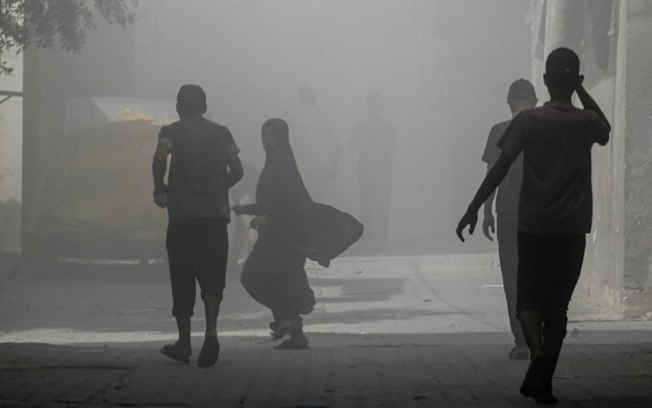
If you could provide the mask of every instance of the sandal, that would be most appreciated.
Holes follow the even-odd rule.
[[[160,350],[160,353],[167,357],[182,363],[186,364],[190,363],[189,357],[193,354],[190,346],[186,347],[180,346],[178,341],[173,344],[164,345]]]
[[[289,350],[308,349],[309,347],[309,343],[308,339],[303,331],[299,332],[301,333],[292,334],[291,337],[283,341],[282,343],[275,347],[275,349],[285,350]]]
[[[302,329],[302,322],[301,317],[289,323],[285,323],[288,321],[282,321],[279,323],[275,322],[271,322],[269,325],[271,332],[270,332],[273,341],[278,340],[286,336],[299,331]]]
[[[204,341],[200,354],[197,361],[197,365],[200,367],[210,367],[216,364],[218,357],[220,349],[220,345],[216,337],[207,337]]]
[[[550,389],[546,389],[542,391],[534,394],[533,396],[537,404],[554,404],[558,403],[558,399],[552,394],[552,390]]]

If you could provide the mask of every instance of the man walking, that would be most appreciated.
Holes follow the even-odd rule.
[[[178,92],[176,108],[181,120],[161,128],[152,166],[154,182],[154,201],[159,207],[168,209],[169,220],[166,239],[172,291],[173,305],[172,313],[176,320],[178,331],[178,339],[174,344],[166,345],[161,349],[161,354],[183,363],[189,363],[192,352],[190,339],[191,329],[191,317],[194,312],[196,280],[199,284],[205,308],[206,322],[205,338],[197,363],[200,367],[212,367],[217,361],[219,352],[216,325],[225,282],[228,247],[227,226],[230,214],[228,189],[239,181],[243,175],[242,165],[238,156],[239,150],[227,128],[206,119],[202,116],[206,111],[206,96],[202,88],[196,85],[183,85]],[[168,156],[171,156],[167,186],[164,181]]]
[[[522,179],[523,167],[523,157],[521,153],[512,164],[505,178],[500,184],[496,193],[491,195],[484,203],[483,233],[488,239],[493,240],[492,235],[495,231],[498,243],[500,266],[507,306],[510,328],[514,338],[515,345],[507,356],[512,359],[529,359],[529,352],[519,322],[516,316],[516,292],[518,259],[517,240],[517,220],[519,197]],[[522,111],[536,106],[537,100],[535,90],[532,84],[524,79],[518,79],[511,84],[508,91],[507,102],[512,113],[512,118]],[[512,119],[498,123],[493,126],[490,131],[482,159],[487,165],[487,173],[499,158],[501,150],[497,145]],[[497,221],[493,215],[493,206],[494,196],[496,196],[496,209]]]
[[[557,399],[552,393],[552,379],[566,332],[568,305],[581,271],[587,234],[591,231],[592,217],[591,152],[594,142],[604,146],[609,140],[610,125],[599,107],[582,85],[584,77],[579,74],[580,61],[578,55],[566,48],[558,48],[550,53],[546,61],[544,80],[551,98],[544,106],[523,111],[514,118],[498,144],[502,151],[495,165],[491,168],[457,227],[457,235],[463,241],[463,231],[468,225],[470,234],[475,230],[478,209],[504,178],[514,160],[523,152],[523,173],[518,216],[518,253],[517,312],[530,352],[530,364],[520,389],[521,394],[534,398],[537,403],[556,403]],[[571,99],[575,91],[585,109],[574,108]]]

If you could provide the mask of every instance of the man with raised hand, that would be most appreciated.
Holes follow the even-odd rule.
[[[523,173],[518,216],[518,251],[517,314],[530,351],[530,364],[520,389],[521,394],[534,398],[537,403],[557,403],[552,391],[552,379],[566,332],[568,305],[581,271],[587,234],[591,231],[592,216],[591,151],[594,142],[604,146],[608,141],[611,127],[598,105],[583,87],[583,75],[579,75],[580,59],[571,49],[559,48],[550,53],[546,61],[546,71],[543,78],[551,98],[544,106],[523,111],[514,117],[498,145],[502,151],[496,163],[489,171],[456,229],[457,236],[464,242],[463,231],[468,227],[472,235],[477,223],[477,211],[504,178],[514,160],[523,152]],[[576,92],[584,108],[579,109],[572,105],[572,95]]]

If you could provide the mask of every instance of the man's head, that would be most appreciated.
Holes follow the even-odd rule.
[[[581,77],[579,73],[580,65],[580,61],[578,55],[573,51],[567,48],[562,47],[554,50],[548,55],[545,66],[546,70],[544,77],[544,82],[549,89],[559,92],[572,94],[579,81],[581,81]]]
[[[515,114],[523,110],[535,107],[538,100],[536,94],[534,87],[530,82],[525,79],[518,79],[510,85],[507,97],[507,101],[513,114]]]
[[[198,115],[205,113],[207,109],[206,100],[206,94],[200,86],[192,84],[188,84],[180,87],[177,96],[176,110],[181,118]]]

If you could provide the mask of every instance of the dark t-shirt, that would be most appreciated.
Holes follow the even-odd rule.
[[[523,181],[521,189],[518,222],[519,230],[527,233],[544,235],[561,234],[590,233],[592,221],[591,150],[593,143],[606,144],[609,139],[609,127],[595,112],[576,108],[570,102],[556,101],[547,103],[543,106],[521,112],[513,120],[498,144],[504,153],[514,158],[523,151]]]
[[[229,130],[225,127],[199,116],[182,119],[167,126],[162,126],[158,142],[171,145],[171,158],[168,179],[168,199],[167,206],[170,220],[193,218],[230,218],[227,178],[229,157],[233,154],[237,154],[239,150]]]
[[[517,158],[512,164],[506,176],[499,186],[496,195],[496,214],[504,219],[505,217],[513,218],[515,222],[518,212],[519,198],[522,180],[523,166],[523,155],[519,154]],[[497,124],[492,127],[490,131],[485,149],[481,159],[491,167],[497,162],[501,152],[500,148],[496,145],[510,124],[511,119]]]

